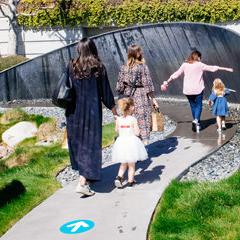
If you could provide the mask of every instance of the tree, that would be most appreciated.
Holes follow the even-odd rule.
[[[25,15],[29,16],[37,14],[38,10],[49,9],[54,8],[56,5],[56,0],[50,0],[49,2],[45,3],[44,2],[40,0],[36,0],[34,4],[34,6],[29,6],[28,4],[21,0],[0,0],[0,12],[8,19],[9,23],[9,32],[8,51],[8,55],[17,55],[18,51],[18,41],[21,33],[21,29],[18,24],[17,17],[20,15]],[[27,13],[23,11],[27,9]]]

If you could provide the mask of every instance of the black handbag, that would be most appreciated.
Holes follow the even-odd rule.
[[[52,103],[58,107],[66,109],[68,105],[72,103],[74,99],[74,91],[72,83],[72,80],[69,74],[69,65],[67,69],[63,74],[62,72],[62,74],[53,93],[52,98]]]

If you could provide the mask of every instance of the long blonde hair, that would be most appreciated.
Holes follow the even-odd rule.
[[[119,99],[118,102],[118,106],[120,110],[123,115],[123,116],[127,117],[125,116],[130,115],[132,114],[132,108],[130,108],[134,106],[134,102],[132,98],[130,98],[126,97],[126,98]]]
[[[213,87],[212,89],[214,93],[218,96],[224,95],[225,87],[225,86],[221,79],[217,78],[218,79],[215,79],[213,83]]]
[[[134,67],[136,64],[140,64],[144,63],[144,60],[141,47],[138,45],[134,44],[128,47],[128,57],[127,66],[130,68]]]

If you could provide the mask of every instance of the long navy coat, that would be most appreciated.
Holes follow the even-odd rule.
[[[110,87],[105,66],[98,78],[93,75],[82,79],[74,79],[70,68],[69,74],[73,80],[73,86],[76,96],[76,101],[66,109],[66,112],[68,144],[71,164],[73,169],[79,171],[79,174],[90,180],[99,180],[102,162],[102,102],[108,109],[112,109],[115,105],[113,94]]]

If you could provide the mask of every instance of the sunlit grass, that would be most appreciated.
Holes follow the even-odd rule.
[[[68,155],[67,151],[60,148],[60,146],[44,147],[31,147],[30,149],[28,145],[23,144],[18,148],[19,150],[12,157],[22,154],[27,150],[28,154],[28,163],[20,167],[9,168],[4,171],[0,173],[1,185],[8,183],[15,179],[19,180],[23,184],[27,191],[18,198],[19,199],[14,199],[0,209],[0,235],[1,235],[18,220],[58,189],[60,185],[55,178],[56,174],[69,163]]]
[[[240,240],[240,174],[239,172],[228,179],[215,183],[178,182],[174,181],[167,189],[164,194],[156,211],[153,221],[150,226],[149,237],[150,240],[228,240]]]
[[[115,126],[114,123],[109,123],[111,124],[108,124],[104,126],[103,127],[102,142],[102,146],[105,147],[106,147],[112,144],[113,143],[116,136],[115,130]]]

